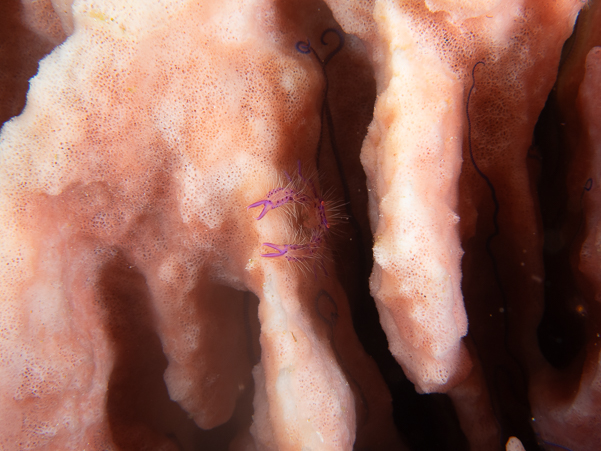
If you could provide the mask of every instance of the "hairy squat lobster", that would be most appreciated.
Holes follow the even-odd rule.
[[[286,205],[292,204],[302,207],[300,218],[295,218],[300,227],[297,235],[302,242],[291,244],[285,244],[261,243],[275,252],[262,253],[261,257],[284,257],[288,262],[300,263],[305,267],[313,260],[313,270],[317,262],[326,273],[322,260],[322,252],[330,226],[326,212],[326,203],[320,195],[311,179],[303,176],[300,160],[298,166],[298,180],[295,180],[285,171],[288,184],[282,187],[277,187],[269,191],[264,199],[258,201],[248,206],[247,209],[259,207],[264,207],[256,220],[260,220],[270,211]]]

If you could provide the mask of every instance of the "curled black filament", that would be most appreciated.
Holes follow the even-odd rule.
[[[345,39],[344,35],[337,30],[333,28],[328,28],[322,33],[321,38],[321,43],[325,46],[329,45],[325,37],[329,34],[335,34],[338,39],[338,46],[329,52],[323,61],[315,50],[311,45],[310,40],[305,41],[300,41],[296,43],[296,49],[301,53],[306,54],[313,53],[313,54],[324,69],[331,59],[342,49],[344,45]]]
[[[563,450],[568,451],[572,451],[571,449],[566,447],[562,445],[556,444],[555,443],[544,440],[540,435],[541,434],[536,434],[538,439],[539,445],[548,446],[554,447],[554,448]]]
[[[312,46],[309,40],[305,42],[301,41],[297,42],[296,48],[300,53],[307,54],[312,53],[320,65],[322,69],[324,77],[324,87],[321,111],[321,126],[316,155],[316,167],[319,172],[321,150],[323,138],[323,126],[324,118],[329,131],[328,135],[338,174],[342,185],[346,215],[355,232],[355,241],[358,251],[358,262],[361,274],[367,273],[367,266],[363,251],[364,245],[360,227],[358,222],[355,217],[351,207],[351,198],[349,189],[337,144],[332,115],[328,101],[329,82],[327,76],[326,67],[333,57],[340,52],[345,43],[345,39],[344,34],[333,28],[327,28],[321,35],[321,43],[325,46],[329,46],[328,36],[334,34],[338,39],[338,45],[329,52],[323,60]]]
[[[492,249],[492,243],[495,238],[500,235],[500,229],[498,219],[500,207],[495,188],[491,180],[479,167],[474,156],[472,142],[472,125],[469,110],[471,97],[475,88],[475,71],[480,64],[485,65],[484,61],[479,61],[472,67],[472,84],[468,92],[466,104],[466,115],[468,127],[468,147],[470,160],[476,172],[484,181],[489,189],[494,208],[492,220],[494,231],[486,238],[485,249],[490,259],[496,284],[502,301],[504,324],[504,342],[506,353],[515,364],[521,378],[521,384],[511,376],[511,369],[503,365],[498,365],[494,370],[493,378],[495,386],[499,387],[504,386],[512,392],[516,400],[520,400],[524,408],[528,410],[528,416],[530,417],[530,407],[527,401],[520,394],[527,385],[527,380],[524,369],[521,365],[519,360],[512,351],[509,345],[508,329],[509,319],[509,312],[506,294],[501,279],[497,260]],[[501,406],[505,401],[499,400],[499,405],[493,406],[501,431],[501,438],[506,435],[503,422],[499,420]]]
[[[312,46],[309,40],[296,42],[296,50],[304,54],[308,54],[312,53],[322,69],[324,77],[324,86],[321,110],[321,114],[322,122],[316,155],[316,167],[319,171],[321,149],[323,138],[323,118],[325,117],[328,125],[329,133],[339,172],[341,168],[341,163],[339,163],[339,158],[334,138],[333,122],[331,118],[331,114],[327,100],[329,88],[329,84],[326,70],[326,66],[336,54],[340,52],[344,45],[345,39],[343,34],[334,28],[328,28],[321,34],[321,43],[325,46],[329,45],[326,38],[329,34],[335,34],[338,39],[338,45],[328,53],[323,60]]]
[[[490,258],[493,266],[494,275],[502,297],[504,312],[507,313],[506,297],[504,291],[500,278],[497,262],[492,251],[492,241],[500,234],[500,230],[498,222],[499,204],[494,185],[488,177],[478,166],[474,157],[472,145],[472,126],[469,111],[470,101],[475,85],[475,71],[478,65],[485,65],[484,61],[479,61],[472,67],[472,84],[468,93],[466,104],[466,114],[468,126],[468,146],[471,163],[478,174],[485,182],[490,190],[492,201],[494,205],[493,220],[494,231],[487,238],[485,246],[486,251]]]
[[[593,185],[593,180],[592,178],[588,178],[585,183],[584,188],[583,186],[584,191],[588,191],[587,192],[591,190]],[[581,200],[584,195],[584,193],[583,191],[581,198]]]
[[[307,40],[307,42],[302,41],[298,41],[296,44],[296,50],[300,52],[300,53],[307,54],[311,53],[312,49],[311,45],[310,40]]]
[[[330,336],[329,338],[332,339],[333,337],[333,330],[335,327],[339,316],[337,306],[335,302],[328,292],[322,289],[317,295],[316,304],[316,309],[321,319],[329,328],[328,332]]]

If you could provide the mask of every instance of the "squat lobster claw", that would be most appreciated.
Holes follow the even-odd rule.
[[[263,246],[265,246],[277,251],[279,251],[275,253],[271,253],[261,254],[262,257],[278,257],[283,256],[288,252],[290,245],[286,244],[287,245],[280,245],[269,243],[263,243]]]
[[[274,206],[272,202],[268,200],[262,200],[252,204],[247,207],[247,210],[253,208],[263,205],[263,209],[258,217],[254,219],[259,220],[263,218],[270,210],[274,209]]]
[[[263,206],[263,209],[259,216],[254,219],[258,220],[262,219],[268,212],[286,204],[292,202],[305,203],[309,200],[306,196],[297,190],[284,187],[278,187],[268,192],[265,199],[256,202],[248,206],[247,209]]]

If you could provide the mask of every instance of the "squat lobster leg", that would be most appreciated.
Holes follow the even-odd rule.
[[[328,276],[322,257],[319,253],[323,238],[323,237],[316,233],[308,244],[289,244],[281,245],[270,243],[263,243],[263,246],[268,247],[278,252],[264,253],[260,255],[263,257],[283,257],[290,262],[300,263],[304,268],[308,268],[309,261],[312,261],[313,273],[317,279],[317,267],[320,267],[324,274]]]
[[[265,246],[277,251],[279,251],[275,253],[271,253],[261,254],[262,257],[278,257],[286,255],[291,245],[278,245],[270,243],[263,243],[263,246]]]
[[[308,201],[307,197],[299,191],[291,188],[278,187],[268,192],[266,199],[258,201],[248,206],[246,210],[258,207],[263,205],[263,209],[258,217],[254,219],[258,220],[262,219],[268,212],[286,204],[292,202],[304,203]]]
[[[261,254],[262,257],[279,257],[284,256],[289,261],[297,261],[297,262],[306,260],[316,257],[322,241],[322,237],[320,237],[315,234],[307,244],[287,244],[281,245],[270,243],[263,243],[263,246],[268,247],[278,252],[274,252]]]

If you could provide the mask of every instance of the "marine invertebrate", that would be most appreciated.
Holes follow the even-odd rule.
[[[298,242],[282,245],[265,242],[262,245],[276,252],[261,253],[261,257],[273,258],[278,257],[284,257],[287,261],[298,263],[309,269],[310,262],[315,276],[317,265],[327,273],[323,264],[323,248],[330,226],[326,212],[326,202],[319,194],[312,180],[303,176],[301,162],[298,160],[298,181],[294,181],[287,172],[285,174],[289,184],[284,187],[280,186],[273,189],[268,192],[265,199],[252,203],[247,209],[263,206],[260,215],[255,219],[260,220],[270,211],[291,203],[302,208],[303,210],[295,209],[295,215],[290,222],[297,228],[294,235]]]
[[[71,36],[42,63],[22,115],[5,124],[0,140],[0,212],[5,228],[0,247],[0,357],[0,439],[4,448],[194,449],[195,443],[222,449],[399,449],[398,429],[415,448],[528,449],[540,446],[594,450],[598,443],[599,381],[599,204],[597,103],[599,54],[595,22],[598,2],[585,12],[546,108],[542,110],[560,66],[560,52],[582,3],[564,0],[544,5],[533,0],[491,1],[329,1],[333,16],[322,2],[227,1],[223,3],[151,1],[142,10],[129,2],[77,0],[60,21]],[[326,230],[320,195],[305,174],[318,169],[320,186],[332,187],[351,213],[343,235],[329,239],[333,257],[322,262],[330,277],[314,278],[280,262],[295,251],[305,260]],[[301,210],[290,230],[303,229],[305,248],[297,249],[279,224],[279,211],[288,206]],[[285,180],[272,192],[259,183],[302,160],[305,166],[290,188]],[[564,175],[550,176],[553,146],[544,140],[562,134]],[[367,288],[374,297],[395,363],[386,349],[380,327],[372,321]],[[358,242],[370,243],[373,236],[374,267],[368,287],[369,257]],[[338,56],[334,59],[307,44],[319,40]],[[549,126],[548,111],[560,112],[566,125]],[[321,30],[344,29],[344,48],[330,31],[325,38]],[[421,409],[429,403],[437,413],[423,420]],[[263,258],[266,242],[280,258]],[[217,445],[203,428],[226,437]],[[244,208],[250,204],[263,210],[253,216]],[[417,397],[416,390],[448,394]],[[495,200],[480,173],[494,186]]]
[[[327,209],[326,202],[319,193],[311,177],[303,176],[301,163],[299,159],[298,163],[297,176],[295,180],[286,172],[287,185],[273,188],[266,194],[266,198],[248,205],[247,209],[263,206],[262,211],[256,219],[260,221],[269,211],[292,203],[302,207],[303,211],[295,210],[296,216],[291,222],[298,226],[293,236],[300,241],[290,244],[276,244],[264,242],[262,245],[276,252],[261,253],[262,257],[272,258],[283,257],[288,261],[302,264],[305,268],[309,268],[308,262],[312,262],[312,268],[315,275],[317,265],[327,274],[323,261],[323,248],[330,228],[329,213],[325,214]],[[321,44],[327,45],[326,35],[331,34],[337,35],[338,45],[322,60],[309,42],[298,41],[295,48],[300,52],[306,54],[312,53],[322,68],[325,82],[321,110],[321,128],[324,124],[324,117],[328,118],[327,123],[331,140],[335,141],[330,109],[328,103],[328,79],[326,71],[326,67],[329,62],[344,46],[344,37],[337,29],[327,28],[321,35]],[[321,129],[315,156],[316,165],[319,169],[323,136]],[[340,171],[340,158],[337,153],[336,146],[332,144],[332,149]]]

